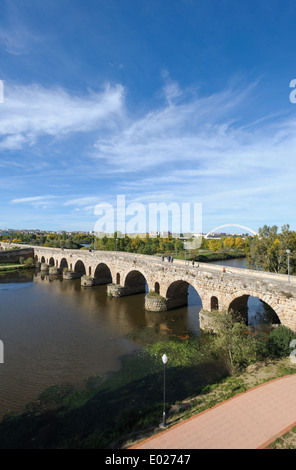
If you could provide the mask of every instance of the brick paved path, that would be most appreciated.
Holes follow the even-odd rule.
[[[296,374],[274,380],[254,388],[174,426],[151,438],[133,447],[139,449],[249,449],[264,448],[276,438],[296,425]]]

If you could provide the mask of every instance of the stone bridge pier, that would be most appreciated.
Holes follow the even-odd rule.
[[[223,273],[222,266],[200,263],[198,268],[186,265],[184,261],[162,262],[159,257],[140,255],[129,253],[80,250],[66,250],[42,247],[20,245],[24,248],[29,248],[33,251],[35,261],[45,266],[59,269],[63,274],[65,280],[76,278],[81,278],[81,285],[86,288],[98,285],[107,285],[107,295],[117,297],[146,293],[145,300],[145,307],[147,311],[166,311],[188,304],[188,289],[191,285],[201,298],[203,313],[215,310],[226,310],[233,309],[242,315],[246,315],[247,301],[249,297],[257,297],[268,305],[275,313],[279,322],[296,331],[296,276],[291,276],[288,283],[288,276],[243,269],[232,268]]]

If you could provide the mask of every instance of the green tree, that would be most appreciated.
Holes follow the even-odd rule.
[[[210,240],[209,241],[209,249],[213,251],[218,251],[223,249],[223,244],[222,240],[216,239],[212,239]]]
[[[288,356],[291,352],[290,343],[296,336],[294,332],[284,325],[279,325],[270,333],[268,341],[268,350],[271,355],[275,357],[284,357]]]
[[[278,226],[267,227],[266,225],[258,229],[258,236],[252,238],[248,255],[248,263],[249,267],[258,268],[266,271],[286,274],[288,270],[288,258],[286,250],[288,249],[291,251],[290,262],[290,270],[291,274],[296,272],[296,259],[294,254],[296,250],[296,233],[290,230],[289,225],[283,225],[281,233],[278,233]]]
[[[232,235],[231,237],[223,237],[223,240],[224,248],[229,249],[233,249],[235,245],[235,239]]]
[[[235,240],[235,247],[236,249],[241,251],[244,250],[245,246],[245,243],[243,239],[241,238],[243,237],[237,237]]]
[[[230,374],[233,374],[243,367],[248,365],[257,360],[260,350],[258,341],[243,322],[238,320],[236,316],[233,312],[221,311],[216,311],[208,313],[211,319],[211,325],[215,333],[214,336],[214,350],[218,356],[224,358],[225,364],[228,368]]]

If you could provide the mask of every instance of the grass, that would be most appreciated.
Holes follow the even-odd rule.
[[[245,253],[241,251],[236,250],[226,251],[219,251],[215,252],[210,250],[199,250],[198,254],[193,252],[188,251],[186,257],[189,262],[193,260],[197,262],[209,262],[223,260],[233,259],[246,257]],[[185,259],[185,252],[181,252],[174,257],[177,259]]]
[[[280,437],[279,437],[272,443],[266,448],[269,449],[295,449],[296,447],[296,427],[293,427],[289,432],[285,433]]]
[[[0,272],[9,272],[27,268],[28,267],[22,264],[18,264],[12,263],[10,264],[0,264]]]

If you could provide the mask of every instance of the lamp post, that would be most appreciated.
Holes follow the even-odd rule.
[[[184,243],[185,255],[185,266],[186,264],[186,250],[187,242],[186,241],[182,242]]]
[[[162,357],[162,361],[164,365],[164,380],[163,397],[163,416],[162,427],[165,427],[166,425],[166,421],[165,404],[165,368],[167,361],[167,356],[164,354]]]
[[[289,260],[290,250],[288,249],[287,248],[286,252],[288,256],[288,283],[290,283],[290,269]]]

